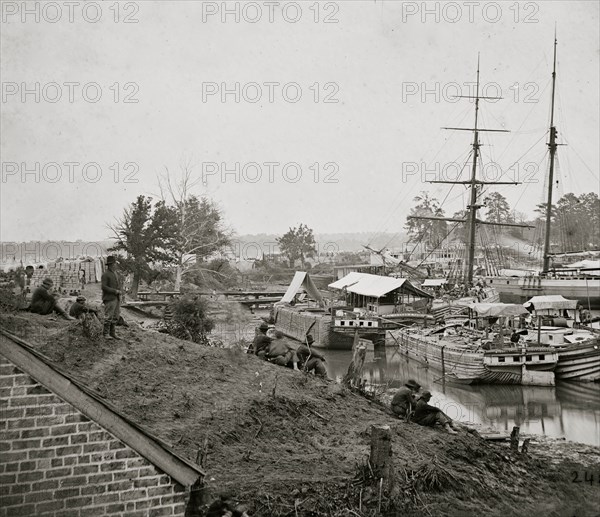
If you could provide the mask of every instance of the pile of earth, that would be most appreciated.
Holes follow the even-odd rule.
[[[206,481],[215,496],[226,491],[247,506],[251,516],[351,516],[398,515],[579,516],[596,515],[600,504],[600,479],[590,483],[573,483],[573,472],[600,474],[600,449],[588,446],[585,453],[572,453],[580,444],[531,445],[528,456],[511,452],[506,444],[491,443],[464,431],[455,436],[395,419],[384,407],[334,383],[266,363],[235,348],[205,347],[133,326],[119,330],[123,340],[88,340],[82,333],[81,324],[25,313],[0,315],[0,326],[27,341],[59,369],[97,393],[132,421],[167,443],[180,455],[201,464],[208,473]],[[395,482],[393,491],[381,491],[367,464],[372,424],[391,426]]]

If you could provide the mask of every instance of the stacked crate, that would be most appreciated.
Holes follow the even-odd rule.
[[[84,271],[85,280],[86,284],[96,282],[96,265],[94,261],[63,261],[55,264],[55,266],[65,272],[68,276],[75,275],[77,283],[80,284],[80,270]]]
[[[85,261],[79,263],[79,267],[84,270],[85,274],[85,279],[86,283],[96,283],[96,266],[94,261]]]
[[[53,282],[53,289],[58,289],[61,287],[63,276],[63,272],[56,268],[52,268],[48,269],[35,269],[31,281],[31,287],[34,288],[40,286],[45,278],[50,278]]]
[[[48,269],[35,269],[31,281],[31,288],[35,288],[42,284],[44,278],[49,277],[54,281],[53,289],[58,290],[73,291],[81,289],[80,270],[84,271],[86,283],[96,283],[96,263],[93,261],[62,261],[48,264]]]

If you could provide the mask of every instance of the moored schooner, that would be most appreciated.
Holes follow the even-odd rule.
[[[554,44],[550,123],[548,148],[549,154],[549,161],[544,221],[544,242],[542,260],[542,271],[538,273],[527,272],[517,275],[518,271],[512,271],[509,275],[487,277],[486,281],[495,287],[499,293],[502,301],[514,303],[523,303],[533,296],[558,295],[577,300],[582,306],[588,309],[600,309],[600,269],[581,267],[563,267],[559,268],[551,267],[551,231],[556,154],[559,144],[557,140],[558,132],[555,123],[555,112],[557,47],[558,43],[555,36]]]
[[[558,360],[558,353],[546,347],[535,347],[519,346],[519,338],[506,343],[504,328],[507,323],[516,328],[515,318],[520,318],[528,313],[523,306],[496,303],[478,304],[469,304],[469,320],[431,328],[414,326],[390,332],[390,336],[403,353],[440,371],[443,380],[464,383],[484,383],[554,385],[554,370]],[[466,218],[454,218],[413,216],[409,218],[467,224],[467,255],[461,280],[468,289],[473,283],[477,225],[524,227],[528,226],[511,223],[494,223],[480,220],[476,214],[482,206],[477,200],[484,185],[495,185],[518,184],[518,182],[490,182],[479,179],[477,175],[481,144],[479,138],[481,132],[508,132],[504,129],[484,129],[479,127],[479,100],[497,100],[501,98],[480,96],[480,70],[478,58],[476,90],[475,96],[460,96],[475,100],[475,118],[473,128],[452,127],[447,129],[473,132],[471,176],[467,181],[431,181],[434,183],[465,184],[470,190],[470,200]]]

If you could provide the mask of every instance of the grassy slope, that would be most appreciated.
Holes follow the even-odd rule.
[[[594,515],[600,505],[600,479],[593,485],[571,483],[571,470],[594,470],[599,477],[600,450],[587,446],[585,455],[572,454],[557,463],[530,447],[531,457],[512,456],[505,445],[491,444],[469,434],[452,435],[395,420],[383,408],[337,385],[277,367],[237,351],[202,347],[157,333],[132,328],[120,331],[124,340],[91,342],[82,335],[80,324],[27,314],[1,317],[2,326],[28,340],[53,363],[95,391],[152,434],[171,444],[176,452],[194,461],[206,438],[209,452],[204,464],[209,473],[209,484],[217,490],[230,490],[248,503],[254,515],[350,515],[350,507],[360,515],[375,515],[379,495],[371,482],[360,482],[358,475],[370,448],[370,424],[389,424],[392,428],[394,457],[397,475],[396,509],[388,515],[532,515],[579,516]],[[426,477],[424,467],[434,464],[431,476]],[[360,498],[363,513],[358,512]]]

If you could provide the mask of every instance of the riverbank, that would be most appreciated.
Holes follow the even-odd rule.
[[[206,481],[214,496],[227,491],[247,507],[250,515],[264,517],[289,515],[307,516],[390,515],[595,516],[600,503],[600,448],[560,441],[532,440],[528,455],[511,453],[506,443],[491,443],[464,431],[456,436],[396,420],[383,407],[335,384],[266,363],[239,350],[204,347],[134,326],[120,330],[122,341],[102,340],[92,342],[83,336],[80,324],[26,313],[0,315],[1,327],[26,340],[47,357],[51,363],[104,398],[128,418],[171,445],[174,451],[194,462],[201,461],[208,474]],[[370,426],[374,424],[391,426],[396,490],[379,498],[378,485],[370,477],[365,463],[370,448]]]

